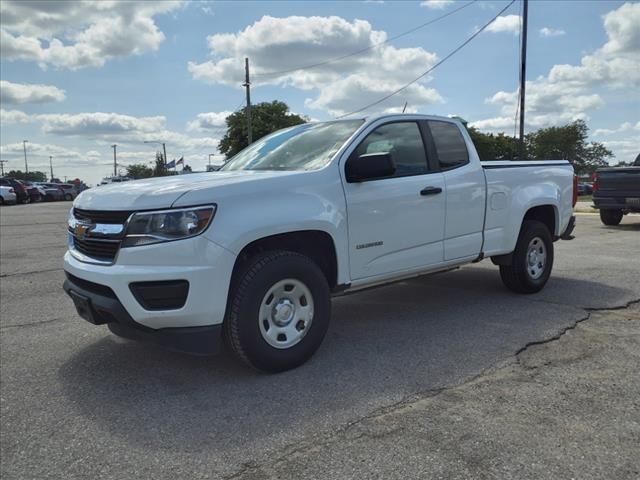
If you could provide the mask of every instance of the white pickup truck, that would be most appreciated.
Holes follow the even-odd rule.
[[[220,350],[222,338],[238,357],[253,367],[267,371],[283,371],[303,364],[318,348],[328,328],[332,296],[491,258],[507,287],[522,294],[542,290],[552,270],[555,240],[571,238],[574,222],[571,210],[577,196],[572,167],[567,161],[481,162],[466,129],[454,119],[420,115],[388,115],[371,118],[299,125],[263,137],[231,159],[220,171],[144,180],[89,189],[78,196],[69,215],[65,291],[72,297],[79,315],[95,324],[106,324],[113,333],[128,338],[155,341],[176,350],[206,355]]]

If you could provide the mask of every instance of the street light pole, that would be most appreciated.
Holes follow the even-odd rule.
[[[54,176],[53,172],[52,161],[52,156],[49,156],[50,160],[50,181],[53,181]]]
[[[26,143],[29,141],[27,140],[23,140],[24,159],[25,161],[25,180],[28,173],[28,167],[27,158],[26,147]]]
[[[7,162],[6,160],[0,160],[0,175],[4,176],[4,163],[8,163]]]

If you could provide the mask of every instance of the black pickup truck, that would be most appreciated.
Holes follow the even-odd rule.
[[[606,225],[618,225],[624,215],[630,212],[640,212],[640,153],[634,161],[633,166],[627,167],[619,167],[598,169],[594,176],[593,189],[593,197],[594,207],[599,209],[602,223]]]

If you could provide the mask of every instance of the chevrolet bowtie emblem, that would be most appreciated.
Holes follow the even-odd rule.
[[[76,223],[75,227],[74,228],[74,233],[77,238],[83,238],[90,229],[92,225],[88,224],[80,223]]]

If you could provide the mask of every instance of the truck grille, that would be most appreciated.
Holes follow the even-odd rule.
[[[84,255],[105,261],[111,261],[115,258],[120,246],[120,240],[97,240],[84,238],[82,240],[74,236],[74,245],[75,249]]]
[[[77,234],[71,227],[69,231],[72,237],[73,249],[85,256],[103,262],[112,262],[115,258],[118,252],[124,233],[109,236],[92,234],[91,229],[83,234]],[[107,224],[111,224],[124,225],[129,217],[134,212],[128,211],[105,211],[85,210],[74,208],[73,213],[74,218],[86,225]]]
[[[74,217],[79,220],[88,221],[92,223],[122,224],[124,224],[129,217],[134,212],[128,211],[104,211],[86,210],[74,208]]]

